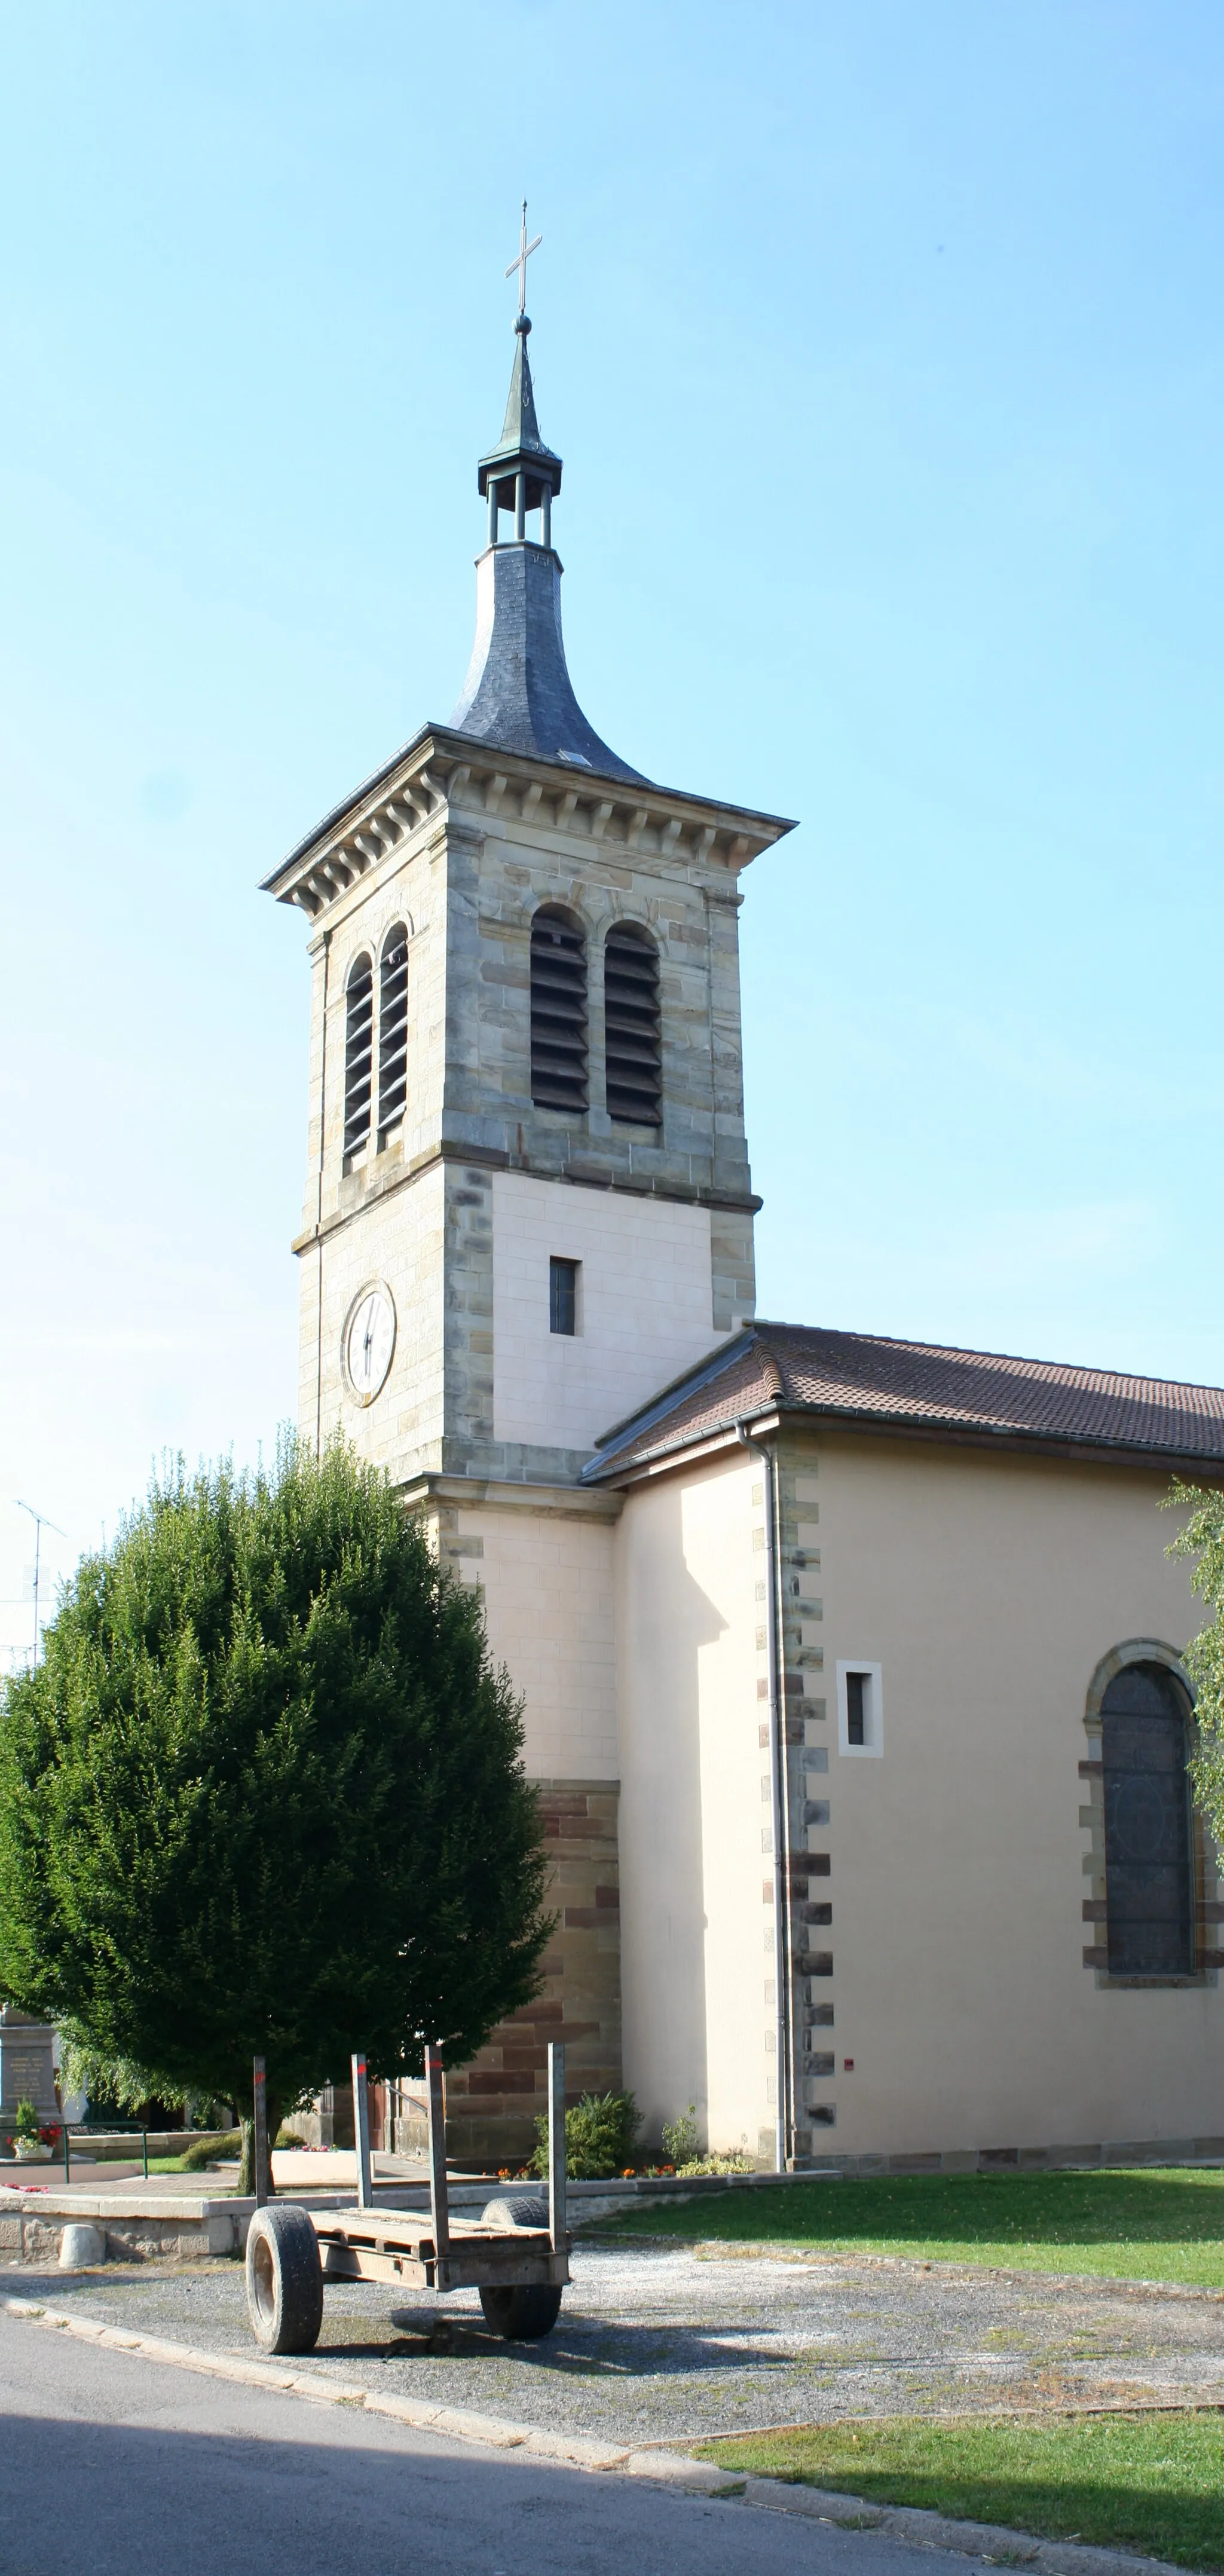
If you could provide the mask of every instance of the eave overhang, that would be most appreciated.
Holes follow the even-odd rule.
[[[577,762],[551,761],[495,750],[447,726],[427,725],[304,838],[262,882],[261,889],[317,918],[392,851],[428,825],[436,828],[444,813],[539,822],[613,854],[634,853],[724,869],[732,876],[795,827],[794,820],[636,781],[607,778]]]
[[[1030,1432],[1015,1426],[968,1425],[952,1417],[915,1420],[913,1416],[840,1406],[760,1404],[729,1414],[723,1422],[704,1424],[699,1432],[682,1432],[625,1461],[593,1459],[583,1471],[583,1483],[620,1488],[679,1470],[741,1445],[743,1440],[837,1429],[872,1438],[968,1448],[1023,1457],[1048,1458],[1183,1474],[1189,1481],[1224,1484],[1224,1458],[1213,1460],[1174,1446],[1116,1443]]]

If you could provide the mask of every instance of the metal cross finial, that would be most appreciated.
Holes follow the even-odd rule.
[[[519,275],[519,314],[525,313],[526,264],[529,257],[542,243],[542,233],[528,244],[526,223],[527,203],[525,199],[522,203],[520,250],[515,260],[510,263],[505,272],[508,279],[517,268]]]

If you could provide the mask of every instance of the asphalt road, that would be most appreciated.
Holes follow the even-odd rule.
[[[483,2576],[752,2576],[971,2576],[981,2562],[860,2532],[847,2533],[739,2504],[671,2494],[644,2481],[556,2467],[418,2433],[347,2410],[228,2383],[85,2343],[0,2315],[0,2406],[3,2412],[4,2501],[0,2516],[0,2576],[165,2576],[166,2567],[290,2565],[300,2576],[369,2576],[370,2569]]]

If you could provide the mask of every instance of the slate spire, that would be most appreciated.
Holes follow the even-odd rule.
[[[477,633],[463,695],[450,721],[453,728],[498,747],[623,780],[640,781],[642,776],[616,756],[589,725],[575,698],[566,663],[561,623],[560,588],[561,564],[552,544],[551,505],[562,484],[562,460],[543,441],[538,424],[527,342],[532,327],[522,302],[528,246],[524,212],[522,248],[514,267],[520,273],[520,309],[515,319],[516,347],[501,439],[478,463],[478,489],[488,505],[488,541],[478,561]],[[538,534],[529,537],[527,522],[539,513]],[[502,537],[502,522],[512,520],[513,536]]]

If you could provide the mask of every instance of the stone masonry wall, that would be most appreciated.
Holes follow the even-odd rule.
[[[618,1783],[553,1779],[538,1782],[552,1871],[546,1903],[559,1919],[543,1963],[544,1981],[540,1997],[495,2031],[486,2047],[470,2065],[447,2076],[447,2149],[452,2160],[479,2168],[518,2164],[534,2146],[534,2120],[547,2106],[547,2043],[565,2042],[567,2101],[621,2087],[620,1933],[617,1840]]]
[[[404,1480],[425,1471],[573,1482],[587,1447],[542,1419],[532,1438],[494,1434],[492,1174],[529,1175],[600,1203],[603,1226],[632,1234],[642,1199],[674,1201],[708,1226],[709,1320],[695,1325],[678,1363],[686,1366],[753,1309],[752,1194],[744,1131],[739,988],[737,859],[710,855],[713,826],[695,842],[627,807],[587,816],[576,791],[560,794],[550,765],[513,763],[511,774],[482,782],[461,767],[429,817],[329,904],[314,936],[308,1178],[298,1252],[302,1256],[300,1428],[313,1442],[339,1422],[360,1448]],[[530,944],[532,919],[541,902],[561,903],[584,926],[588,955],[589,1109],[575,1116],[533,1105],[530,1072]],[[664,1117],[660,1128],[613,1122],[604,1103],[603,947],[609,928],[625,919],[642,925],[659,946]],[[375,1060],[378,1053],[378,963],[398,925],[408,934],[408,1090],[402,1125],[344,1154],[346,990],[356,962],[375,964]],[[383,1278],[393,1290],[400,1330],[387,1385],[364,1411],[346,1390],[339,1357],[343,1322],[356,1295]]]

